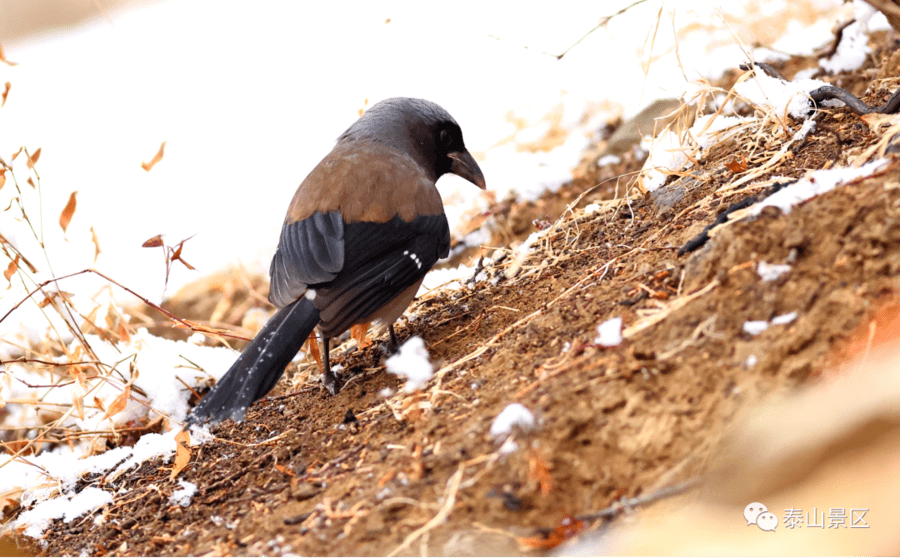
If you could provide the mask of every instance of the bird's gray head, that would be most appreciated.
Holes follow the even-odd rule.
[[[423,99],[400,97],[395,97],[378,102],[364,112],[362,116],[341,135],[338,141],[368,140],[383,143],[404,152],[416,161],[435,181],[442,175],[449,172],[461,176],[484,190],[485,182],[481,170],[466,149],[460,127],[450,114],[437,104]]]

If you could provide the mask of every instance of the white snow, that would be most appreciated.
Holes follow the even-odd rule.
[[[743,331],[751,335],[757,335],[768,329],[769,325],[768,321],[763,320],[759,321],[748,321],[744,323],[742,327]]]
[[[650,152],[643,168],[643,185],[649,191],[654,191],[664,183],[669,174],[680,171],[689,165],[689,160],[685,152],[693,146],[698,146],[702,149],[709,147],[718,138],[718,133],[752,120],[752,119],[734,116],[703,115],[697,118],[694,124],[682,139],[675,131],[666,131],[652,141],[648,147]]]
[[[617,164],[621,162],[621,158],[618,156],[613,154],[609,154],[602,157],[596,163],[597,167],[601,167],[607,165],[613,164]]]
[[[815,79],[801,79],[788,82],[768,75],[762,71],[757,71],[753,76],[735,85],[734,91],[743,98],[760,107],[769,107],[780,117],[789,115],[799,120],[805,119],[812,109],[808,93],[828,83]]]
[[[39,538],[52,520],[62,518],[68,523],[80,516],[113,501],[112,494],[96,487],[88,486],[75,495],[69,494],[43,501],[20,515],[15,524],[17,528],[23,528],[25,535],[34,538]]]
[[[595,203],[592,203],[585,206],[584,211],[585,215],[591,215],[600,211],[601,210],[601,206],[600,205]]]
[[[179,480],[179,484],[181,488],[173,492],[169,499],[170,505],[179,505],[183,507],[189,506],[192,498],[198,488],[196,484],[180,479]]]
[[[595,344],[605,347],[609,347],[618,346],[623,341],[622,332],[623,321],[621,317],[617,317],[605,321],[596,327],[598,335],[594,340]]]
[[[771,320],[771,325],[784,325],[793,322],[797,316],[797,312],[790,312],[790,313],[782,315],[776,317]]]
[[[418,296],[428,291],[442,286],[447,289],[456,290],[462,288],[462,282],[467,279],[472,277],[475,269],[464,264],[461,264],[454,268],[435,268],[427,273],[419,290]]]
[[[517,442],[511,437],[507,437],[505,441],[501,445],[498,451],[501,455],[506,455],[514,452],[518,450],[519,446]]]
[[[786,264],[770,264],[764,261],[760,261],[757,266],[757,273],[763,281],[772,281],[776,280],[791,270],[791,266]]]
[[[794,321],[798,315],[796,311],[789,313],[777,316],[770,321],[762,320],[745,322],[742,327],[743,331],[751,335],[757,335],[768,329],[771,326],[785,325]]]
[[[177,434],[177,429],[165,434],[148,433],[141,437],[135,445],[131,457],[116,468],[115,474],[125,471],[150,459],[157,457],[163,457],[165,462],[169,460],[176,450],[176,442],[173,437]]]
[[[413,336],[401,345],[397,353],[386,360],[385,364],[388,372],[407,378],[404,390],[409,393],[422,388],[433,375],[433,367],[429,359],[429,354],[421,337]]]
[[[789,213],[791,208],[795,205],[832,190],[838,186],[858,179],[870,176],[881,170],[888,163],[884,158],[866,163],[857,168],[847,167],[812,171],[795,183],[785,187],[751,208],[751,215],[758,215],[764,207],[772,206],[780,208],[784,213]]]
[[[523,405],[519,403],[513,403],[506,406],[495,419],[490,428],[490,434],[497,438],[507,435],[512,431],[513,427],[517,427],[528,430],[534,427],[535,423],[534,415]]]
[[[827,59],[821,59],[819,63],[820,67],[831,73],[837,73],[855,70],[862,66],[872,49],[868,46],[868,36],[871,31],[882,29],[891,29],[884,14],[863,0],[853,0],[854,22],[844,28],[841,40],[834,55]]]
[[[28,460],[43,468],[47,473],[49,477],[60,482],[62,491],[68,491],[72,489],[80,478],[85,475],[103,473],[130,457],[132,453],[132,447],[123,446],[109,450],[104,453],[80,459],[73,453],[62,454],[58,453],[45,452]]]

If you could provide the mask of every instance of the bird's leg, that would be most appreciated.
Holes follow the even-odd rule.
[[[390,350],[393,354],[396,352],[399,346],[399,341],[394,329],[393,324],[389,325],[390,341]]]
[[[379,348],[382,353],[386,356],[390,356],[396,353],[398,349],[399,345],[399,341],[394,329],[393,324],[389,325],[389,334],[390,336],[388,342],[379,342]]]
[[[330,359],[329,348],[330,338],[323,336],[322,341],[323,339],[324,356],[323,360],[324,364],[323,379],[323,383],[326,388],[332,395],[336,395],[340,388],[339,383],[337,378],[330,368]]]

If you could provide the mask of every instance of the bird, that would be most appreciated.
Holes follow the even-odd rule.
[[[290,202],[270,268],[269,302],[279,308],[219,381],[191,411],[186,424],[217,423],[229,418],[241,422],[248,407],[271,390],[312,332],[317,328],[323,342],[323,385],[334,396],[341,386],[329,364],[329,341],[355,325],[373,322],[389,325],[391,345],[396,348],[397,338],[392,325],[412,302],[427,272],[450,251],[450,230],[436,182],[447,172],[457,175],[485,190],[485,176],[465,145],[461,128],[445,109],[433,102],[419,98],[393,97],[374,104],[338,138],[331,152],[323,158],[301,183]]]

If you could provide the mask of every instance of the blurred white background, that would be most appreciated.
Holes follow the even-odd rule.
[[[489,187],[501,197],[512,191],[534,192],[563,183],[594,131],[607,120],[632,115],[656,98],[678,96],[687,78],[712,77],[744,60],[736,36],[750,49],[757,43],[796,52],[821,46],[838,15],[839,0],[797,1],[745,0],[720,7],[710,1],[641,2],[589,36],[559,61],[556,57],[596,25],[633,1],[529,2],[375,3],[179,0],[141,2],[0,0],[0,43],[13,66],[0,64],[0,83],[11,82],[7,103],[0,111],[0,156],[7,160],[21,146],[42,150],[39,162],[48,253],[57,275],[93,266],[92,226],[103,251],[95,266],[154,300],[162,295],[164,272],[160,251],[141,248],[141,242],[161,232],[171,245],[193,234],[182,255],[198,269],[196,273],[175,265],[168,292],[196,277],[239,262],[252,271],[267,271],[286,207],[297,185],[365,106],[391,96],[422,96],[443,105],[461,124],[469,148],[482,165]],[[486,206],[480,191],[450,175],[440,182],[452,224],[466,208]],[[554,125],[566,131],[568,140],[550,152],[521,151],[521,144],[540,138]],[[78,207],[64,241],[56,221],[73,189],[78,191]],[[14,226],[0,213],[0,233],[25,245],[30,233]],[[149,173],[141,169],[163,142],[167,142],[164,159]],[[17,192],[8,184],[0,193],[3,208]],[[17,159],[17,176],[26,192],[24,158]],[[681,66],[673,55],[677,35]]]

